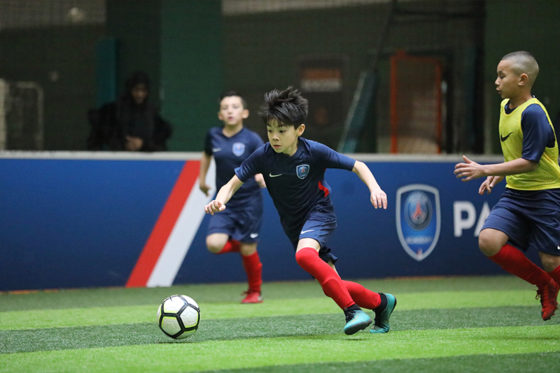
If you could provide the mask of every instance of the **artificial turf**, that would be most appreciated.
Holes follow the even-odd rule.
[[[344,316],[332,301],[324,296],[314,281],[264,283],[265,303],[254,305],[239,305],[243,284],[190,285],[167,288],[139,289],[112,288],[30,292],[26,294],[0,293],[0,371],[98,371],[102,372],[207,371],[327,372],[354,369],[358,371],[503,372],[560,371],[560,315],[547,322],[540,320],[540,304],[534,298],[536,291],[522,281],[509,276],[471,277],[358,280],[371,289],[390,292],[397,296],[398,304],[391,320],[391,332],[383,335],[371,334],[366,330],[349,337],[343,334]],[[196,334],[187,340],[175,341],[165,336],[156,326],[156,312],[159,302],[169,294],[186,294],[196,299],[201,308],[201,324]]]

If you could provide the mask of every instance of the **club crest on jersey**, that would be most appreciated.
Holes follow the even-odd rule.
[[[419,184],[413,184],[401,187],[397,190],[396,203],[396,219],[397,231],[400,242],[405,251],[415,260],[420,261],[429,256],[434,249],[438,241],[440,233],[441,220],[439,192],[436,188],[427,185]]]
[[[307,164],[302,164],[297,166],[296,167],[296,174],[299,179],[305,179],[308,175],[310,170],[310,166]]]
[[[243,143],[237,142],[233,144],[232,149],[233,154],[239,157],[240,156],[244,154],[245,150],[245,144]]]

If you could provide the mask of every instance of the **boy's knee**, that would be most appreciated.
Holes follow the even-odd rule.
[[[478,241],[480,250],[484,255],[488,256],[492,256],[498,253],[503,245],[499,241],[491,231],[487,230],[482,230],[479,235]]]
[[[252,244],[246,245],[248,244],[242,244],[240,248],[240,252],[242,256],[248,256],[252,255],[257,252],[257,246],[256,244]]]
[[[560,266],[560,257],[547,254],[541,252],[541,262],[543,267],[547,272],[551,272],[553,271]]]
[[[223,246],[219,246],[211,244],[207,244],[207,248],[210,253],[215,254],[219,253],[222,250]]]
[[[206,244],[207,248],[210,253],[214,254],[218,254],[224,247],[224,245],[228,242],[223,242],[223,240],[214,239],[211,237],[206,239]]]

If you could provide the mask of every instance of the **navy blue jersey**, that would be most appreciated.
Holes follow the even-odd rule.
[[[207,132],[204,150],[206,154],[214,157],[216,165],[216,188],[218,190],[232,178],[234,174],[234,169],[240,166],[242,162],[254,151],[264,143],[258,134],[245,128],[240,131],[231,137],[224,136],[222,127],[213,127]],[[242,205],[247,198],[261,198],[260,188],[254,179],[249,180],[239,189],[230,202],[230,207],[238,205]]]
[[[235,173],[242,182],[250,181],[256,173],[262,173],[265,179],[267,188],[278,211],[282,225],[289,237],[299,233],[312,210],[324,212],[324,221],[333,222],[334,214],[330,193],[330,187],[324,179],[324,173],[327,168],[353,169],[355,160],[349,157],[339,153],[320,143],[300,137],[297,152],[292,156],[276,153],[268,142],[259,148],[236,169]]]

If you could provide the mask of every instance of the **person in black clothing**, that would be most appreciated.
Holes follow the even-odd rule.
[[[150,87],[149,76],[145,73],[140,71],[132,74],[126,81],[126,91],[117,101],[106,104],[98,109],[88,111],[88,117],[91,127],[91,131],[87,141],[87,149],[92,150],[112,150],[143,151],[162,151],[167,149],[166,142],[172,132],[172,126],[160,116],[158,110],[149,100]]]

